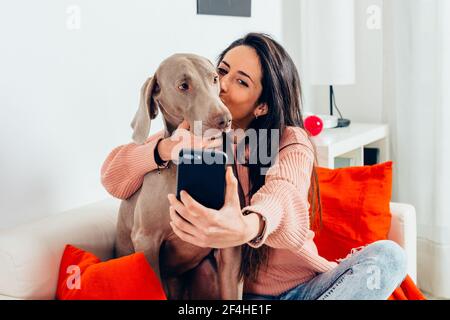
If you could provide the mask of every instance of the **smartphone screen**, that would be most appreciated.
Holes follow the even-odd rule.
[[[181,190],[185,190],[188,194],[198,202],[206,207],[218,210],[224,205],[225,191],[225,175],[227,162],[227,155],[222,151],[203,149],[182,149],[179,154],[177,170],[177,189],[176,196],[180,201],[180,194]]]

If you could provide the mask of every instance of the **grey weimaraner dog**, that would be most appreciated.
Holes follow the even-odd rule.
[[[141,188],[132,196],[121,203],[117,225],[116,256],[122,256],[137,252],[143,252],[153,269],[160,279],[168,299],[241,299],[243,283],[239,281],[235,270],[239,270],[241,259],[240,246],[226,255],[231,261],[219,265],[215,260],[217,252],[210,248],[202,248],[183,241],[173,232],[170,224],[168,193],[176,193],[176,164],[170,163],[167,169],[161,170],[159,174],[154,171],[146,174]],[[192,132],[194,121],[201,121],[204,129],[216,128],[223,131],[229,129],[231,122],[231,114],[219,97],[220,89],[216,71],[211,62],[205,58],[191,54],[175,54],[162,62],[153,76],[148,79],[142,87],[139,107],[131,124],[134,130],[133,137],[134,143],[143,144],[149,136],[150,121],[156,117],[159,109],[162,113],[165,126],[165,137],[169,137],[184,118],[188,121]]]

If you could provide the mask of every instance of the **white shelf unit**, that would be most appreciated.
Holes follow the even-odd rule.
[[[322,167],[332,168],[341,167],[336,163],[343,162],[339,159],[348,159],[348,166],[364,166],[364,148],[377,148],[379,151],[379,158],[378,162],[384,162],[389,160],[389,134],[388,125],[384,124],[358,123],[352,123],[349,127],[325,129],[317,136],[312,138],[317,150],[318,164]]]

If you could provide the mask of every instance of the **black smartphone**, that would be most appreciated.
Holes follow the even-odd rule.
[[[223,206],[225,195],[225,187],[226,183],[225,178],[226,166],[228,162],[227,154],[222,151],[209,149],[182,149],[179,154],[178,158],[177,175],[177,187],[176,196],[179,201],[181,190],[185,190],[188,194],[198,202],[206,207],[218,210]]]

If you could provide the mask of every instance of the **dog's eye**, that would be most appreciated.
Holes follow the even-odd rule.
[[[185,82],[178,86],[178,89],[182,90],[180,91],[185,91],[189,90],[189,85]]]
[[[218,76],[215,76],[213,81],[214,83],[215,84],[216,84],[218,80]]]

